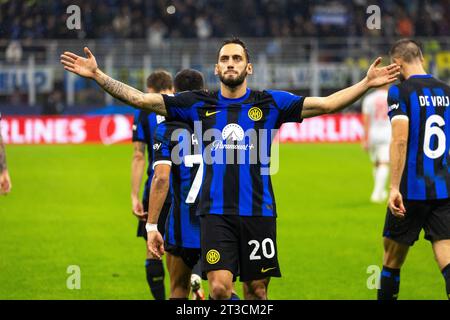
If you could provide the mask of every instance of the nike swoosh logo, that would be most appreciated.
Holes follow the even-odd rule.
[[[270,268],[265,269],[263,268],[261,269],[261,273],[265,273],[271,270],[276,269],[276,267],[272,267]]]
[[[222,112],[220,111],[213,111],[215,112],[206,111],[205,115],[208,117],[217,113]]]

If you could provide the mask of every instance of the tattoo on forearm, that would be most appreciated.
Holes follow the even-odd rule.
[[[146,144],[141,142],[136,142],[138,143],[135,143],[134,147],[134,151],[137,152],[141,152],[139,153],[145,154],[145,152]]]
[[[142,103],[144,94],[138,90],[135,89],[120,82],[109,77],[106,77],[104,84],[102,86],[106,91],[116,98],[120,100],[125,103],[128,103],[134,106],[142,108]]]
[[[133,106],[150,112],[154,112],[162,115],[166,115],[166,110],[164,105],[157,105],[159,104],[151,105],[145,102],[145,94],[142,92],[134,88],[112,78],[106,75],[103,75],[98,83],[102,88],[114,97],[123,102],[129,104]]]
[[[6,155],[4,146],[3,141],[1,135],[0,136],[0,173],[7,169],[6,159]]]

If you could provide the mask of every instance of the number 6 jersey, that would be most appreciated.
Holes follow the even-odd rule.
[[[388,95],[388,114],[391,120],[401,118],[409,120],[409,131],[406,161],[401,183],[400,190],[404,198],[412,200],[425,200],[449,198],[450,190],[450,152],[450,87],[446,84],[429,75],[414,75],[398,85],[391,86]]]

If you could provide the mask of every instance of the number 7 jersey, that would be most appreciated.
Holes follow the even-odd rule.
[[[154,146],[153,144],[154,156],[153,169],[159,164],[164,164],[171,165],[171,181],[170,186],[172,197],[172,205],[166,223],[165,240],[171,245],[186,248],[191,248],[196,249],[200,248],[200,230],[199,219],[196,215],[196,211],[198,203],[198,194],[201,184],[203,165],[201,154],[199,151],[198,141],[189,125],[181,122],[162,122],[158,126],[154,134]]]
[[[400,191],[405,199],[414,200],[421,200],[444,199],[450,197],[450,151],[450,87],[445,83],[436,79],[430,75],[414,75],[401,83],[390,87],[388,95],[388,114],[391,120],[401,118],[409,120],[409,131],[406,161],[400,187]]]

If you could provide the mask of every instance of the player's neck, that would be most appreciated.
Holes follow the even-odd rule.
[[[427,73],[424,69],[422,65],[403,65],[402,67],[404,71],[403,72],[405,76],[405,79],[407,79],[412,76],[415,75],[426,75]]]
[[[220,85],[220,94],[225,98],[231,99],[235,99],[243,97],[247,92],[247,82],[245,79],[244,82],[240,85],[236,87],[232,88],[222,83]]]

